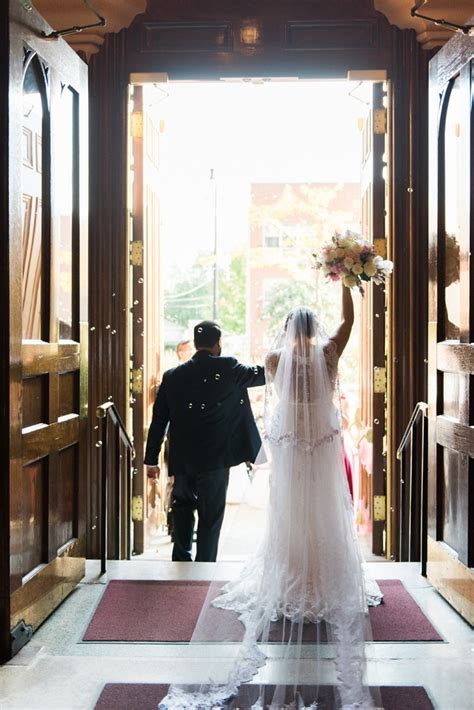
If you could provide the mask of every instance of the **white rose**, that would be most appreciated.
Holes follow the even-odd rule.
[[[352,270],[353,274],[358,275],[360,275],[362,272],[363,274],[363,269],[361,265],[357,263],[352,268]]]
[[[343,282],[345,287],[351,288],[357,285],[357,280],[355,276],[345,275],[343,278]]]
[[[382,266],[384,262],[383,257],[379,255],[376,255],[374,259],[374,263],[378,268],[382,267]]]
[[[349,270],[351,269],[354,264],[354,262],[352,258],[348,257],[346,257],[343,262],[344,266]]]

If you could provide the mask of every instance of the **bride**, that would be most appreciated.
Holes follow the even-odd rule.
[[[367,606],[381,603],[382,595],[375,582],[364,574],[354,527],[352,504],[346,476],[341,431],[341,418],[337,390],[337,364],[349,338],[353,322],[353,305],[350,289],[342,286],[342,321],[334,336],[327,338],[315,313],[303,307],[292,310],[266,359],[265,435],[271,475],[265,532],[257,552],[246,564],[238,579],[210,592],[208,606],[203,610],[193,642],[205,638],[205,625],[219,623],[218,609],[223,610],[222,625],[230,612],[237,612],[245,630],[233,667],[223,683],[214,678],[199,687],[172,686],[159,708],[227,708],[226,700],[238,694],[240,685],[254,677],[267,658],[264,648],[290,672],[290,684],[267,686],[252,685],[253,695],[244,706],[241,694],[235,707],[269,708],[371,708],[377,705],[362,680],[365,658],[364,646],[368,631]],[[329,662],[337,672],[329,681],[325,674]]]

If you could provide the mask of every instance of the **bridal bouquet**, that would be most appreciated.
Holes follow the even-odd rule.
[[[358,287],[363,294],[362,281],[368,282],[372,280],[377,284],[385,283],[393,268],[393,263],[376,254],[374,245],[351,232],[344,235],[335,233],[329,243],[323,245],[318,252],[313,254],[315,261],[315,267],[322,270],[323,274],[329,279],[335,281],[341,280],[346,287],[351,288]]]

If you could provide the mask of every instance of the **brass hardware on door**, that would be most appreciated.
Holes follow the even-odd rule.
[[[143,266],[143,242],[140,240],[135,240],[130,243],[130,264],[133,266]]]
[[[132,496],[132,521],[143,521],[143,496]]]
[[[374,510],[373,513],[374,517],[374,521],[385,521],[386,517],[386,496],[374,496],[373,501],[373,506]]]
[[[374,366],[374,377],[373,381],[374,393],[384,393],[386,389],[386,372],[385,367],[380,367]]]
[[[140,111],[132,111],[130,119],[130,131],[132,138],[138,139],[143,138],[143,113]]]
[[[135,368],[131,370],[131,389],[134,394],[143,394],[143,370],[139,368]]]
[[[387,126],[386,115],[386,108],[376,108],[373,113],[373,129],[375,134],[385,134]]]
[[[385,259],[386,257],[386,243],[387,243],[385,238],[379,238],[374,240],[374,244],[375,250],[377,256],[380,256]]]

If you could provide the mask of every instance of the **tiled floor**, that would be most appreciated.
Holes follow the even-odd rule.
[[[81,638],[107,581],[113,579],[230,579],[238,574],[241,563],[224,561],[216,564],[159,562],[134,560],[130,562],[110,562],[107,578],[99,577],[99,562],[92,561],[87,564],[87,576],[69,598],[38,631],[31,642],[9,663],[0,668],[0,710],[24,708],[46,709],[93,708],[104,684],[108,682],[199,682],[205,676],[210,656],[217,655],[224,675],[236,651],[237,645],[192,646],[151,643],[82,643]],[[470,710],[474,709],[473,660],[474,635],[471,629],[418,572],[418,563],[368,563],[371,574],[378,579],[400,578],[445,639],[446,643],[385,643],[367,644],[369,683],[383,685],[424,685],[436,708],[443,710]],[[284,681],[286,670],[270,650],[270,659],[258,677],[258,681]],[[314,680],[314,664],[311,658],[311,649],[306,649],[305,654],[307,682]]]

